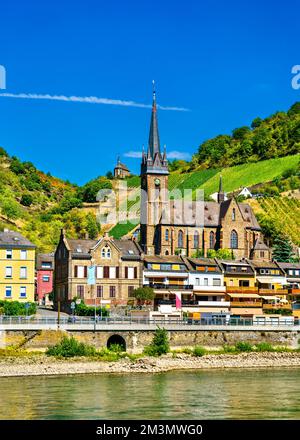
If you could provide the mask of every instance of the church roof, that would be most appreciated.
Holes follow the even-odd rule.
[[[128,167],[124,164],[120,162],[118,162],[115,168],[116,169],[121,169],[127,171],[129,171]]]
[[[269,247],[260,239],[256,239],[255,244],[254,242],[253,250],[269,250]]]

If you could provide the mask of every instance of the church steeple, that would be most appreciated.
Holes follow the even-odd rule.
[[[167,160],[165,151],[163,158],[160,149],[160,142],[158,126],[157,109],[156,96],[155,83],[153,80],[153,96],[151,118],[149,136],[147,154],[143,153],[142,158],[141,173],[162,174],[169,174]]]
[[[218,193],[217,198],[219,204],[225,201],[225,194],[223,190],[222,177],[222,175],[220,175],[219,184],[219,189]]]

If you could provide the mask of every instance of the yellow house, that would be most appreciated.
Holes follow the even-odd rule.
[[[13,300],[23,302],[34,302],[35,284],[35,245],[33,244],[20,234],[17,232],[6,229],[0,233],[0,300]]]

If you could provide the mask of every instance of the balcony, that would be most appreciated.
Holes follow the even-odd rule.
[[[198,306],[203,307],[207,306],[208,307],[220,307],[229,308],[230,306],[230,302],[228,301],[198,301],[197,304]]]
[[[231,286],[227,286],[226,288],[226,292],[229,293],[258,293],[258,289],[257,287],[241,286],[237,286],[235,287]]]
[[[288,290],[289,294],[296,295],[300,295],[300,289],[298,288],[291,288],[289,289]]]
[[[195,285],[194,284],[193,289],[195,293],[200,292],[210,292],[225,293],[226,291],[226,287],[224,286],[209,286],[199,285]]]
[[[280,310],[278,309],[292,310],[292,305],[288,303],[285,304],[279,303],[275,304],[263,304],[263,310]]]
[[[150,287],[154,289],[155,290],[191,290],[189,291],[193,290],[193,285],[182,285],[172,284],[154,283],[148,283],[150,284],[145,284],[142,286],[146,287]]]
[[[274,295],[279,294],[284,295],[288,294],[288,289],[271,289],[259,288],[258,292],[260,293],[258,294],[267,294]]]
[[[262,306],[262,302],[258,302],[242,301],[231,301],[230,304],[231,308],[234,307],[250,307],[261,308]]]

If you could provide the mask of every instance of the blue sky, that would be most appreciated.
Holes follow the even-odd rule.
[[[287,110],[295,101],[300,100],[300,91],[291,87],[291,66],[300,64],[299,45],[299,2],[290,0],[284,2],[262,1],[156,1],[65,1],[11,1],[0,4],[0,65],[6,66],[7,86],[0,93],[54,95],[103,98],[151,104],[152,79],[156,79],[157,99],[160,106],[186,107],[190,111],[159,110],[160,143],[167,145],[167,151],[192,155],[202,141],[221,133],[229,133],[236,127],[249,124],[257,116],[265,117],[279,110]],[[141,150],[143,144],[147,145],[150,119],[150,108],[77,102],[0,97],[0,144],[11,154],[32,162],[39,168],[54,175],[81,184],[113,168],[118,154],[133,172],[139,173],[140,159],[125,157],[126,152]]]

